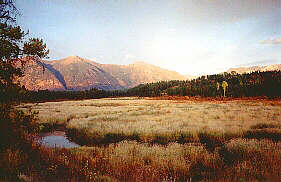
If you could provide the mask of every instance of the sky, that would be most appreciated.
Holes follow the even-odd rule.
[[[29,32],[29,36],[41,38],[45,41],[50,51],[49,60],[60,59],[74,55],[89,59],[102,64],[130,64],[136,61],[142,61],[184,74],[195,75],[219,73],[233,67],[276,64],[281,64],[281,0],[16,0],[16,6],[21,14],[16,23]]]

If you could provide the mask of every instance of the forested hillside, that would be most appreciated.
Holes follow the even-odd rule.
[[[110,97],[127,96],[153,97],[156,96],[189,96],[212,97],[223,97],[225,93],[225,97],[256,97],[281,98],[281,71],[269,71],[267,72],[256,72],[241,74],[231,73],[233,74],[228,73],[202,76],[196,79],[183,81],[178,80],[168,81],[162,81],[153,83],[141,84],[134,88],[123,90],[107,91],[94,88],[86,91],[49,91],[47,90],[31,91],[24,90],[22,96],[26,101],[42,101],[63,99],[70,100]]]
[[[127,90],[126,95],[135,96],[155,96],[168,95],[191,96],[214,97],[219,97],[224,95],[223,81],[228,84],[225,89],[225,93],[227,97],[255,97],[259,96],[276,97],[280,97],[281,93],[281,71],[269,71],[267,72],[256,72],[241,74],[232,73],[234,74],[227,73],[212,75],[202,76],[196,79],[189,81],[178,81],[160,82],[147,84],[143,84],[131,89]]]

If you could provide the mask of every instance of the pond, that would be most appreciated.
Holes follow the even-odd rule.
[[[65,132],[63,131],[52,131],[54,132],[43,133],[38,136],[37,141],[44,146],[50,147],[53,148],[55,147],[60,148],[70,148],[77,147],[81,146],[75,143],[70,141],[67,137]]]

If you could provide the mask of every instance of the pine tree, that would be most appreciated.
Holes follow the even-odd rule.
[[[37,38],[31,38],[27,41],[25,41],[29,33],[24,32],[21,27],[16,25],[16,18],[19,14],[14,4],[14,0],[0,0],[0,103],[6,103],[11,101],[15,99],[18,93],[19,85],[15,81],[17,77],[23,76],[23,68],[26,63],[32,60],[36,61],[40,61],[40,58],[44,58],[48,56],[49,50],[46,49],[46,44],[42,43],[44,41]]]

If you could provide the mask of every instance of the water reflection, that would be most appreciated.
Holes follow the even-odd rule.
[[[52,131],[54,132],[45,133],[41,134],[38,141],[43,145],[49,147],[66,148],[80,147],[78,146],[81,146],[68,140],[64,131]]]

